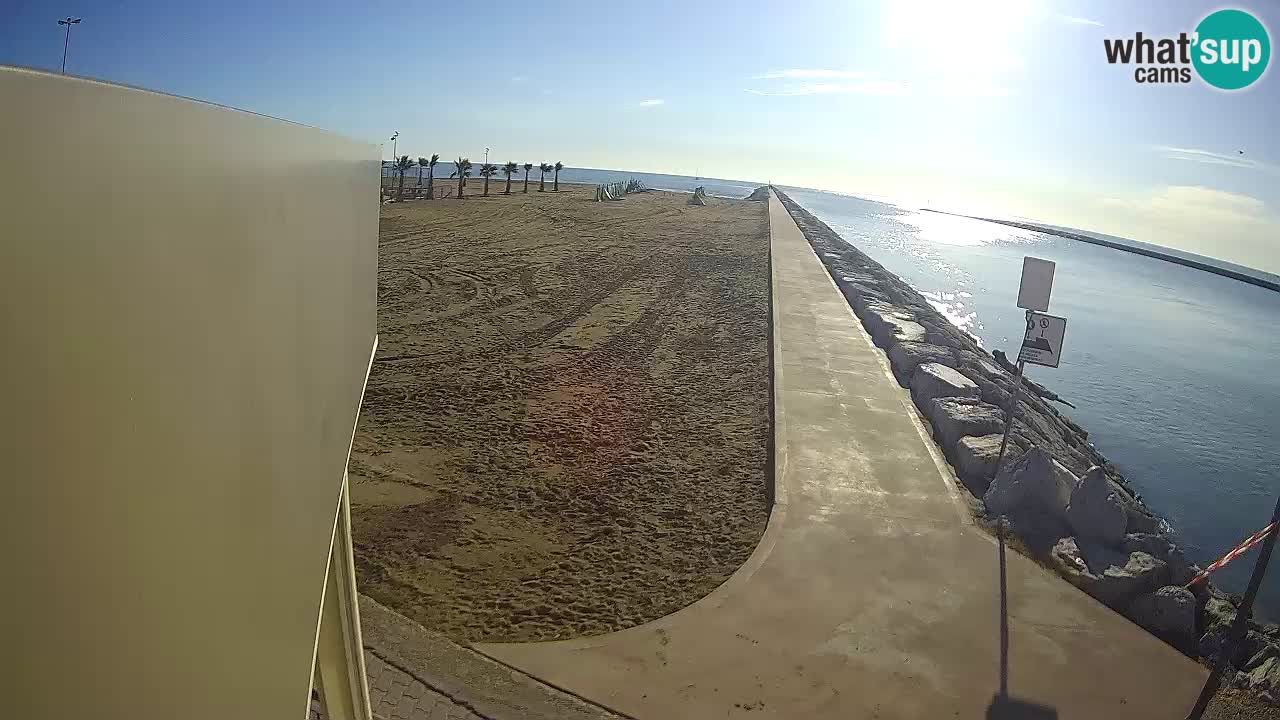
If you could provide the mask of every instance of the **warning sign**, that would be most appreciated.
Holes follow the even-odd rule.
[[[1035,312],[1028,313],[1026,330],[1018,358],[1024,362],[1057,368],[1059,364],[1065,334],[1066,318]]]

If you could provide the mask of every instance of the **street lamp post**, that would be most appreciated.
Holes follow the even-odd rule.
[[[64,53],[62,58],[61,73],[65,74],[66,61],[69,42],[69,36],[72,25],[81,23],[81,18],[76,18],[68,17],[65,19],[58,20],[58,24],[66,26],[66,31],[64,41]]]
[[[400,133],[396,130],[390,138],[393,143],[393,170],[395,165],[398,161],[398,157],[396,153],[396,142]]]
[[[487,145],[485,148],[485,164],[488,164],[489,160],[489,155],[490,149]]]

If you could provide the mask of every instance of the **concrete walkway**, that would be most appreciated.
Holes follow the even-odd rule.
[[[1019,554],[1007,552],[974,525],[957,501],[955,481],[887,367],[776,195],[771,197],[777,502],[767,530],[752,558],[726,584],[688,608],[648,624],[608,635],[572,641],[477,646],[480,651],[558,687],[637,718],[1127,718],[1182,718],[1204,679],[1200,667]],[[1007,645],[1007,694],[1036,708],[1004,702],[990,708],[1001,687],[1002,645]]]

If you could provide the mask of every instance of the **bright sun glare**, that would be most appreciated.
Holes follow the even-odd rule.
[[[990,90],[998,88],[1001,76],[1021,66],[1023,43],[1033,21],[1043,11],[1036,0],[987,0],[979,2],[956,2],[952,0],[899,0],[887,4],[883,17],[882,42],[885,48],[902,53],[897,62],[927,76],[940,86],[956,92],[964,87]]]

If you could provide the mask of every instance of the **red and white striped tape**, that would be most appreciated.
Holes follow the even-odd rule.
[[[1206,578],[1214,571],[1224,566],[1264,540],[1280,523],[1272,523],[1243,541],[1220,559],[1211,564],[1184,586],[1188,588]]]

